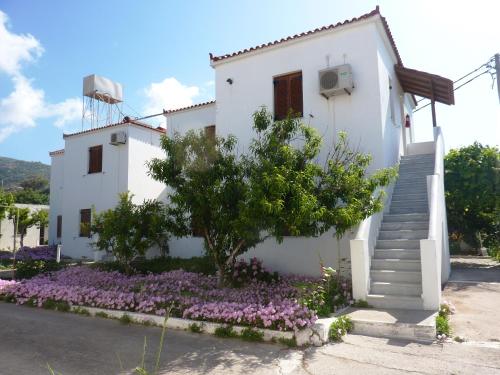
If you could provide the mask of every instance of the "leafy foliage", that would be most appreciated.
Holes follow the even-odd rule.
[[[20,160],[4,157],[0,157],[0,180],[3,180],[3,185],[6,190],[13,190],[19,187],[22,187],[22,182],[36,178],[42,178],[46,180],[50,179],[50,166],[39,162],[32,162]]]
[[[238,336],[238,334],[234,331],[233,326],[229,325],[223,325],[225,326],[220,326],[215,329],[214,334],[215,336],[223,338],[233,338]]]
[[[377,188],[387,185],[397,172],[392,169],[381,170],[370,176],[365,175],[371,157],[350,149],[346,135],[341,132],[337,143],[328,155],[324,167],[317,163],[323,141],[315,130],[291,116],[283,121],[273,122],[272,117],[265,108],[254,114],[254,126],[257,136],[251,143],[250,154],[237,157],[235,150],[236,140],[234,136],[209,138],[202,132],[189,131],[185,136],[174,134],[172,138],[163,137],[162,147],[166,154],[166,159],[154,159],[149,164],[151,175],[157,180],[164,182],[171,190],[170,198],[176,226],[175,234],[179,236],[191,235],[193,227],[202,233],[207,254],[213,258],[218,270],[220,285],[226,279],[238,256],[270,236],[282,242],[284,235],[319,236],[334,227],[339,238],[350,228],[382,208],[382,193],[376,193]]]
[[[17,232],[20,238],[20,247],[22,248],[24,245],[24,238],[26,235],[28,229],[36,225],[39,229],[41,226],[46,227],[48,224],[48,211],[43,209],[35,211],[31,211],[30,208],[26,207],[21,208],[11,205],[8,209],[8,217],[12,222],[15,227],[17,222]]]
[[[349,317],[343,316],[339,316],[331,325],[329,331],[329,336],[330,340],[335,341],[341,341],[342,337],[353,330],[354,326],[352,321]]]
[[[15,274],[16,278],[21,279],[28,279],[32,278],[37,275],[43,273],[53,272],[61,269],[64,267],[59,263],[54,260],[23,260],[16,263],[16,269]]]
[[[115,208],[98,213],[94,213],[91,228],[92,233],[98,234],[97,240],[92,244],[98,249],[112,253],[127,272],[131,272],[130,262],[136,257],[144,256],[146,252],[151,246],[155,244],[163,246],[163,251],[166,251],[165,247],[168,240],[169,232],[169,227],[164,208],[159,202],[146,201],[141,205],[137,205],[132,202],[132,196],[126,193],[120,195],[119,202]]]
[[[240,335],[243,340],[245,341],[256,342],[260,342],[264,340],[264,333],[261,331],[254,329],[250,327],[246,327],[248,328],[243,329]]]
[[[448,225],[450,234],[458,234],[468,243],[473,246],[481,247],[483,242],[485,246],[490,247],[500,244],[500,214],[499,183],[500,153],[499,148],[484,146],[476,142],[474,144],[463,148],[450,150],[445,159],[445,184]]]
[[[275,281],[279,281],[279,276],[277,272],[270,273],[263,265],[262,261],[256,258],[252,258],[249,262],[244,261],[246,260],[241,259],[237,261],[229,272],[229,278],[233,287],[240,287],[247,284],[251,281],[261,281],[269,283]]]

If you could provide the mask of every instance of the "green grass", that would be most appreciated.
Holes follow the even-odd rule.
[[[260,331],[254,329],[250,327],[247,327],[242,331],[240,336],[244,341],[257,342],[262,342],[264,337],[264,333]]]
[[[46,309],[64,312],[69,312],[70,310],[70,306],[67,302],[63,301],[55,301],[51,299],[47,299],[49,300],[44,301],[42,305],[42,307]]]
[[[359,308],[370,308],[374,307],[372,306],[365,300],[359,299],[361,300],[356,300],[352,305],[352,307]]]
[[[128,325],[134,322],[130,315],[129,315],[125,313],[118,319],[119,322],[125,325]]]
[[[291,338],[287,338],[280,337],[277,341],[281,344],[286,346],[290,348],[294,348],[297,347],[297,343],[295,337]]]
[[[96,317],[105,318],[109,318],[109,316],[106,312],[100,311],[98,312],[96,312],[95,315]]]
[[[215,336],[223,338],[233,338],[238,336],[238,334],[236,333],[231,325],[226,325],[228,326],[221,326],[216,328],[214,334],[216,335]]]
[[[448,317],[442,315],[438,315],[436,318],[436,330],[438,335],[443,335],[450,336],[451,332],[451,328],[449,324]]]
[[[79,307],[72,308],[74,309],[71,311],[77,314],[85,316],[89,316],[91,315],[89,311],[89,310],[86,309],[82,307],[77,306]]]
[[[201,333],[203,331],[202,326],[201,324],[199,324],[193,323],[189,325],[189,331],[193,333]]]

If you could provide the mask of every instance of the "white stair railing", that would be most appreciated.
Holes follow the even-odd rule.
[[[442,282],[447,280],[449,275],[449,254],[445,200],[444,189],[444,167],[443,163],[444,153],[444,145],[442,133],[440,127],[434,128],[435,150],[435,155],[434,174],[427,176],[427,187],[429,210],[429,229],[427,239],[420,240],[422,279],[422,296],[424,309],[429,310],[435,310],[439,309],[441,298],[441,288]]]
[[[388,212],[394,187],[394,182],[384,189],[386,194],[384,198],[384,210],[373,215],[365,219],[359,226],[354,239],[350,240],[350,250],[351,262],[352,280],[353,298],[356,300],[366,300],[370,286],[370,272],[371,262],[380,227],[383,220],[384,212]]]

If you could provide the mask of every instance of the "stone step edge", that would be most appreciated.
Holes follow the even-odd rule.
[[[165,324],[165,317],[161,316],[129,311],[116,310],[79,305],[70,305],[70,312],[78,312],[78,310],[84,309],[88,311],[92,317],[96,317],[96,313],[105,313],[109,319],[119,319],[125,315],[127,315],[132,319],[132,323],[149,324],[161,327],[165,325],[168,329],[189,330],[190,325],[195,324],[201,327],[201,333],[215,334],[216,328],[228,326],[228,324],[177,318],[172,317],[168,318]],[[274,342],[280,339],[291,340],[295,339],[297,346],[304,346],[308,345],[321,346],[329,342],[329,336],[328,334],[331,324],[339,318],[338,314],[343,311],[339,310],[336,315],[328,318],[319,318],[313,326],[296,332],[290,331],[281,331],[259,328],[252,328],[256,331],[263,333],[263,340],[269,342]],[[233,330],[238,334],[249,327],[233,325]]]
[[[351,334],[368,336],[373,337],[380,337],[392,339],[406,340],[414,342],[429,343],[436,341],[436,331],[435,326],[407,323],[395,322],[397,323],[382,322],[360,319],[352,319],[354,327]],[[414,331],[414,335],[401,334],[401,329],[416,329],[429,331],[424,334],[418,334]],[[379,328],[376,332],[370,331],[370,328]],[[400,334],[393,334],[393,332],[397,332]]]

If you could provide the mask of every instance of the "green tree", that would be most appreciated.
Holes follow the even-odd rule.
[[[8,213],[14,202],[14,199],[11,193],[6,193],[4,190],[0,189],[0,237],[2,236],[1,229],[1,221],[5,218]]]
[[[98,213],[93,213],[93,218],[91,228],[92,233],[97,234],[97,239],[92,245],[99,250],[104,250],[114,255],[127,271],[131,271],[130,263],[136,256],[144,256],[147,250],[155,244],[163,247],[163,251],[165,251],[165,244],[168,240],[169,233],[165,210],[162,204],[158,202],[146,201],[141,205],[133,204],[131,195],[127,193],[120,194],[118,205],[114,208]]]
[[[489,246],[497,246],[500,242],[499,236],[500,230],[500,186],[499,182],[500,154],[498,147],[484,146],[476,142],[472,145],[452,150],[446,155],[444,163],[445,173],[445,188],[448,224],[450,234],[459,234],[469,244],[476,247]]]
[[[20,247],[22,248],[24,245],[24,239],[26,235],[29,228],[33,226],[37,223],[36,213],[33,214],[30,209],[26,207],[20,208],[13,206],[9,208],[9,219],[12,220],[14,226],[18,225],[17,226],[17,234],[20,239]],[[14,238],[14,248],[16,245],[16,238]]]
[[[312,127],[302,124],[299,119],[290,116],[286,120],[273,122],[270,114],[264,109],[254,114],[254,128],[258,136],[252,141],[250,154],[237,157],[235,150],[236,140],[233,136],[210,139],[202,132],[189,131],[184,137],[176,133],[172,138],[162,138],[162,147],[166,154],[166,159],[154,159],[149,164],[151,176],[165,183],[171,190],[170,199],[175,220],[175,234],[181,236],[190,235],[193,227],[202,232],[206,252],[214,261],[218,270],[219,284],[223,284],[225,276],[233,265],[237,257],[270,236],[274,236],[280,242],[286,234],[309,236],[318,236],[334,226],[339,238],[348,229],[382,208],[382,193],[375,194],[378,187],[388,184],[395,175],[395,170],[382,170],[369,177],[365,173],[371,157],[349,149],[345,134],[341,134],[338,142],[328,156],[324,166],[315,163],[321,149],[322,139]]]

